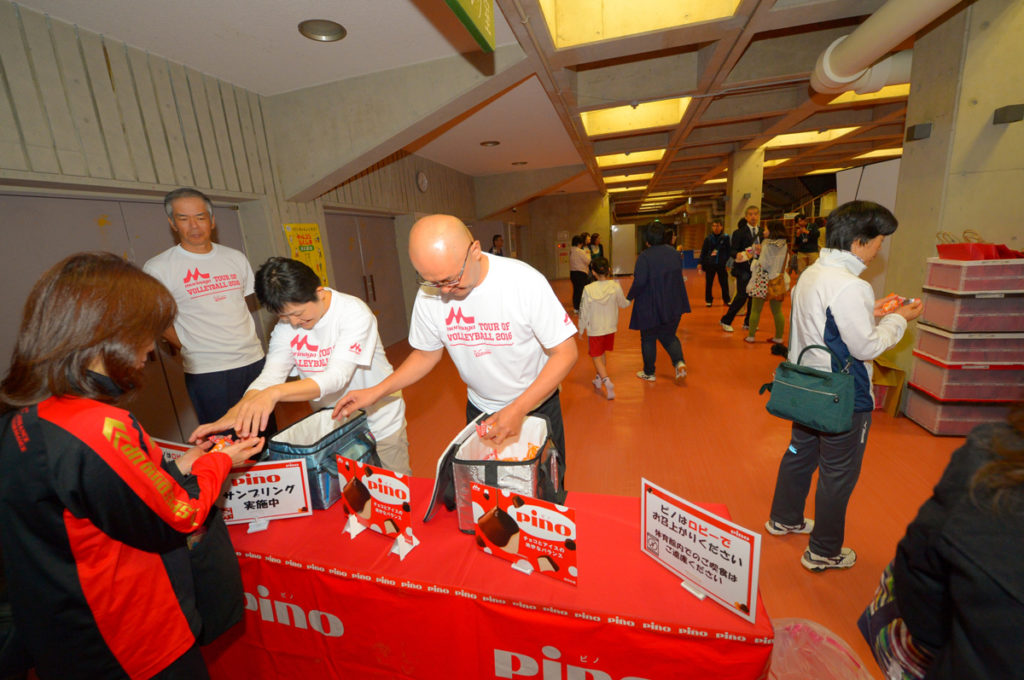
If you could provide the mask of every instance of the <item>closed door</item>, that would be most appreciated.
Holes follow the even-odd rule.
[[[392,218],[326,213],[326,231],[330,246],[336,289],[359,298],[366,302],[376,316],[382,344],[386,347],[405,338],[407,334],[407,324],[401,282],[394,224]]]
[[[176,241],[170,229],[161,203],[37,196],[0,195],[0,231],[3,235],[5,263],[0,274],[4,295],[0,296],[0,314],[10,321],[0,328],[0,354],[3,358],[5,374],[14,346],[24,304],[32,286],[45,271],[68,255],[85,251],[111,251],[141,266],[149,258],[174,245]],[[198,423],[185,389],[180,357],[171,357],[161,350],[151,355],[144,374],[144,386],[126,404],[150,435],[173,441],[184,441]],[[236,211],[215,207],[217,229],[213,238],[228,246],[242,249],[242,235]]]

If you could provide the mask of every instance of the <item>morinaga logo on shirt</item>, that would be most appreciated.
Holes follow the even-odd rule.
[[[360,354],[362,351],[361,345],[357,342],[349,346],[349,351],[354,354]]]
[[[467,316],[463,315],[461,308],[452,308],[446,320],[446,334],[449,345],[462,346],[477,346],[481,345],[496,346],[512,346],[511,322],[493,322],[476,321],[477,316]]]
[[[228,292],[234,290],[240,290],[242,286],[237,274],[233,273],[220,275],[212,275],[208,273],[202,273],[197,267],[187,271],[183,279],[186,293],[193,299],[215,294]],[[216,302],[223,300],[227,297],[222,295],[215,298]]]
[[[305,348],[312,352],[318,351],[319,347],[308,342],[308,336],[304,335],[300,336],[296,335],[289,344],[295,351],[300,352]]]
[[[446,326],[452,326],[453,322],[456,324],[475,324],[475,317],[467,316],[463,315],[461,308],[453,308],[450,312],[446,320]]]
[[[292,353],[296,368],[306,372],[321,372],[326,369],[334,347],[325,347],[321,349],[319,345],[310,344],[307,335],[296,335],[289,344],[292,348]]]
[[[187,273],[183,280],[183,283],[187,284],[194,280],[198,281],[201,279],[209,279],[211,275],[202,273],[196,268],[187,272]]]

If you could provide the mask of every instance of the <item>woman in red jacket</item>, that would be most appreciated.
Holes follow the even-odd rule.
[[[29,654],[40,678],[208,678],[196,640],[202,624],[197,613],[186,542],[187,535],[201,528],[232,465],[256,453],[261,441],[255,438],[207,454],[208,444],[189,450],[169,473],[162,468],[162,453],[130,413],[113,405],[139,386],[146,355],[176,314],[173,299],[159,282],[124,260],[107,252],[72,255],[45,273],[29,294],[9,372],[0,387],[0,532],[14,621],[15,638]],[[198,481],[199,497],[194,499],[176,480],[190,474]]]

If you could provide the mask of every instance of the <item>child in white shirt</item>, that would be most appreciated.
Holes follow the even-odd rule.
[[[595,367],[596,375],[592,382],[596,390],[600,391],[603,385],[608,400],[614,399],[614,386],[607,373],[605,352],[613,350],[615,333],[618,321],[618,309],[628,307],[630,303],[625,297],[620,284],[611,277],[609,264],[606,258],[598,256],[592,259],[591,268],[597,280],[585,286],[581,299],[579,319],[579,334],[581,338],[585,330],[589,337],[589,352]]]

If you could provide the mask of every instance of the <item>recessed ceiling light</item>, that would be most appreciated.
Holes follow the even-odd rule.
[[[526,165],[529,162],[525,161],[516,161],[511,163],[511,165],[518,166]]]
[[[342,40],[347,34],[347,30],[340,24],[330,20],[316,19],[302,21],[298,26],[299,32],[304,36],[312,40],[322,42],[332,42]]]
[[[501,141],[493,140],[480,141],[480,145],[486,147],[494,147],[499,145]]]

